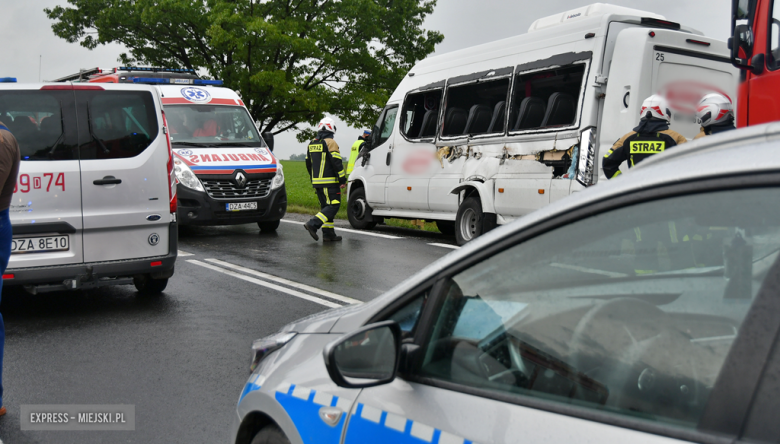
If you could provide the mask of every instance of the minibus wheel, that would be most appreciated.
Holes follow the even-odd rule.
[[[352,192],[348,199],[347,212],[349,221],[352,227],[356,229],[372,229],[377,225],[377,221],[368,221],[367,217],[370,213],[370,208],[367,202],[364,188],[358,188]]]
[[[465,199],[461,204],[457,213],[455,225],[455,235],[457,244],[462,245],[481,235],[483,230],[483,214],[481,202],[478,197],[471,196]]]

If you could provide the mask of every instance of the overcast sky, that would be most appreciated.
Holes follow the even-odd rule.
[[[63,0],[27,0],[19,1],[3,0],[0,18],[0,42],[3,59],[0,65],[0,77],[17,77],[20,82],[34,82],[56,78],[76,72],[81,68],[118,66],[118,56],[124,49],[118,45],[103,46],[91,51],[56,37],[51,30],[51,23],[42,9],[67,3]],[[425,22],[425,28],[441,31],[445,37],[435,53],[443,53],[519,34],[525,33],[532,22],[539,18],[594,3],[586,0],[439,0],[434,12]],[[729,36],[730,1],[726,0],[612,0],[613,4],[650,11],[664,15],[668,19],[701,30],[705,35],[724,40]],[[292,134],[277,135],[275,154],[285,160],[292,154],[304,152],[305,147],[297,142]],[[350,129],[341,124],[335,140],[344,148],[348,148],[363,129]]]

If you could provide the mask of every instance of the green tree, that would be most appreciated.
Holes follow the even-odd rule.
[[[299,124],[314,123],[327,113],[337,116],[352,126],[370,126],[394,89],[415,62],[426,57],[443,38],[440,32],[422,29],[423,19],[433,11],[436,0],[68,0],[69,5],[45,9],[47,16],[54,21],[52,28],[56,36],[92,49],[102,44],[119,43],[129,50],[118,58],[122,64],[148,64],[154,66],[181,66],[207,72],[210,76],[224,80],[226,86],[240,93],[255,120],[259,121],[264,131],[282,132],[291,129],[299,131],[298,138],[304,140],[311,136],[311,129],[300,130]]]

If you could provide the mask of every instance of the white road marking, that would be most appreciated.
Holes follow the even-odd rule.
[[[190,253],[180,250],[178,250],[178,256],[181,257],[192,256],[195,254]]]
[[[439,243],[429,243],[428,245],[436,246],[446,248],[454,249],[458,249],[461,247],[454,245]]]
[[[402,237],[376,233],[359,230],[348,229],[344,228],[336,227],[336,230],[341,231],[360,234],[377,237],[389,239],[401,239]],[[281,222],[293,223],[296,224],[303,225],[303,222],[282,219]]]
[[[325,300],[318,297],[309,295],[274,284],[247,276],[239,273],[209,264],[196,260],[187,260],[187,262],[197,265],[234,277],[262,286],[278,291],[328,307],[335,308],[342,307],[342,305]]]
[[[551,263],[550,266],[588,273],[606,276],[615,278],[626,277],[629,275],[627,274],[607,271],[595,269],[573,265],[557,263]]]
[[[363,302],[361,301],[314,287],[289,280],[252,269],[244,267],[216,259],[204,259],[207,261],[221,266],[227,268],[232,268],[232,269],[263,278],[267,280],[273,281],[293,287],[306,291],[350,304],[359,304]]]

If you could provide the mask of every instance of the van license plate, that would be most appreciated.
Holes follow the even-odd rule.
[[[66,234],[62,236],[32,237],[22,238],[12,238],[11,253],[30,253],[56,251],[65,251],[69,250],[69,238]]]
[[[257,202],[245,202],[241,203],[226,203],[226,211],[234,211],[253,210],[257,210]]]

